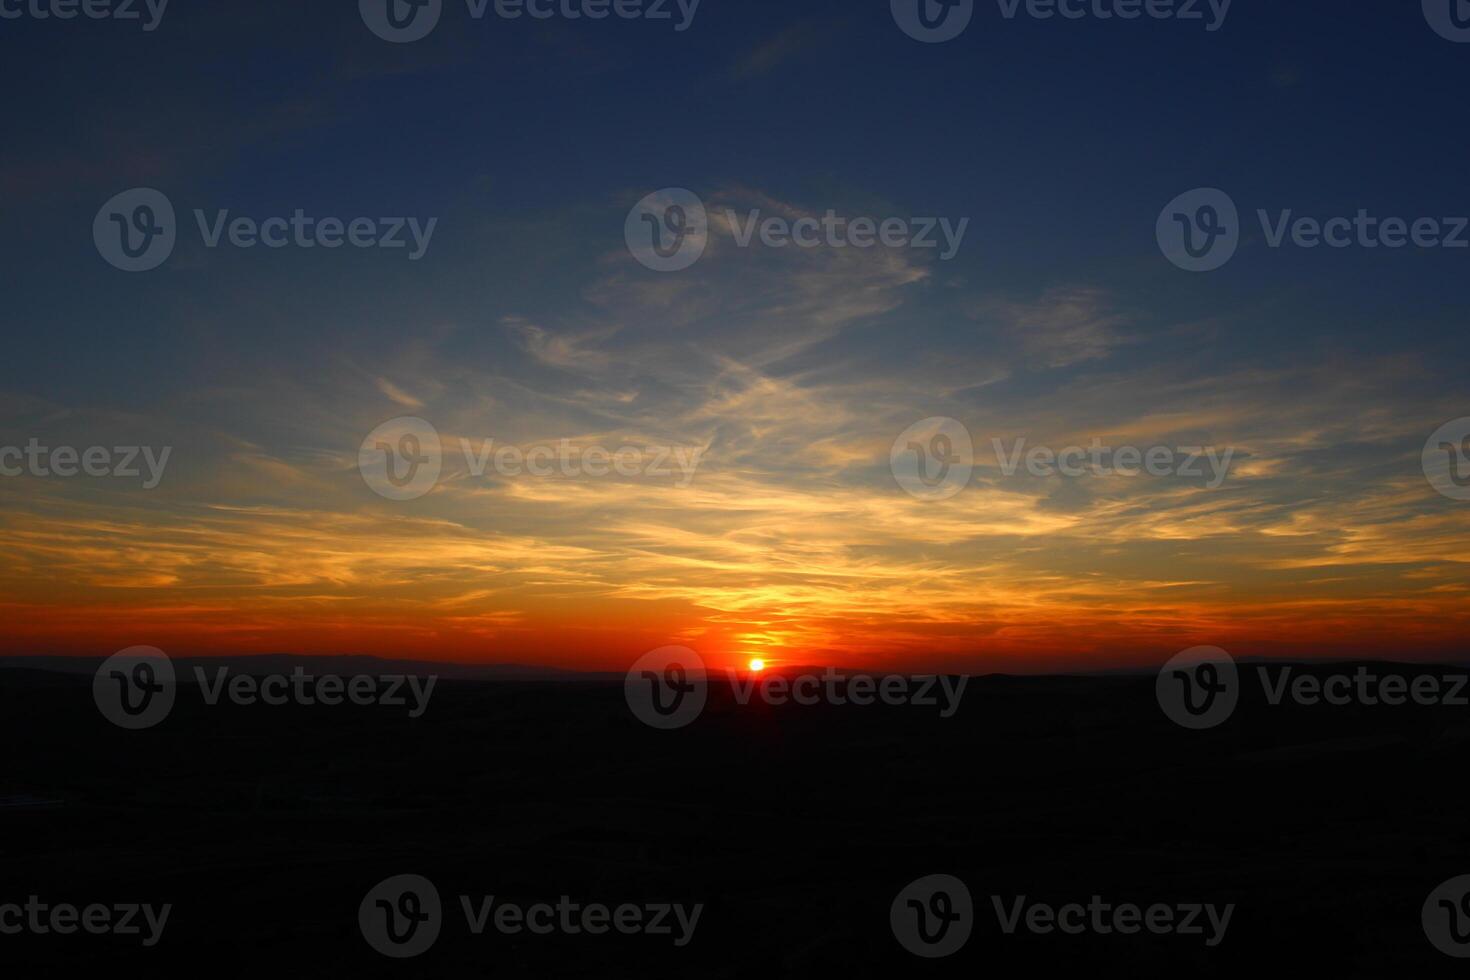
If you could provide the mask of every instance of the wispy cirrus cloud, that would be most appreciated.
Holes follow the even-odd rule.
[[[724,208],[798,216],[818,212],[756,192],[734,190],[709,196],[714,234],[704,259],[677,276],[643,270],[626,252],[600,250],[577,291],[531,313],[487,309],[474,325],[434,308],[390,343],[342,332],[297,363],[217,369],[211,384],[183,389],[142,412],[107,418],[53,402],[7,402],[7,435],[79,442],[140,432],[174,442],[178,467],[156,491],[24,477],[0,481],[0,543],[8,557],[0,587],[21,627],[9,648],[79,650],[154,641],[196,649],[373,651],[616,668],[641,646],[690,641],[716,659],[746,657],[982,668],[1130,663],[1191,642],[1236,640],[1261,651],[1400,642],[1438,650],[1464,625],[1470,566],[1453,543],[1467,518],[1428,488],[1416,468],[1424,435],[1453,407],[1416,384],[1415,363],[1357,357],[1292,364],[1224,361],[1140,317],[1133,301],[1094,286],[1059,283],[1028,298],[973,286],[934,306],[933,261],[903,250],[737,248]],[[991,439],[1059,447],[1093,439],[1230,448],[1236,462],[1220,487],[1147,476],[1036,477],[1002,472]],[[516,446],[565,440],[569,446],[667,445],[701,450],[694,479],[472,473],[459,442]],[[444,440],[443,477],[428,496],[401,504],[375,496],[355,469],[360,440],[387,417],[411,413],[432,421]],[[975,474],[964,492],[939,503],[907,496],[888,470],[892,442],[909,424],[936,414],[960,419],[975,437]]]

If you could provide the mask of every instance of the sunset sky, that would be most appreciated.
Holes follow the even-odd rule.
[[[352,3],[173,4],[156,32],[106,23],[0,22],[4,132],[26,136],[0,149],[0,266],[7,356],[0,358],[0,445],[173,447],[159,487],[122,477],[0,477],[0,654],[104,654],[142,643],[173,653],[346,653],[619,670],[649,648],[685,643],[710,660],[1021,672],[1151,664],[1198,643],[1249,655],[1453,657],[1470,633],[1470,505],[1435,493],[1419,453],[1439,425],[1470,413],[1464,351],[1470,250],[1271,249],[1254,213],[1466,215],[1464,119],[1445,119],[1443,91],[1462,92],[1470,51],[1429,31],[1417,4],[1236,3],[1220,32],[1175,22],[1006,21],[984,3],[964,37],[921,45],[897,30],[886,2],[703,2],[689,31],[647,22],[475,22],[453,1],[432,37],[394,46],[367,32]],[[400,250],[203,247],[192,213],[438,218],[431,245],[418,262]],[[917,249],[737,248],[724,214],[969,218],[957,257]],[[1212,446],[1235,454],[1221,486],[1165,476],[1005,476],[991,444],[1024,438],[1028,445]],[[471,475],[458,439],[499,445],[676,446],[703,450],[693,477]],[[1195,186],[1227,189],[1247,228],[1238,255],[1220,271],[1191,275],[1168,263],[1153,237],[1161,207]],[[179,245],[161,269],[128,275],[103,262],[92,242],[93,217],[108,198],[133,186],[163,190],[180,214]],[[667,186],[692,189],[710,210],[710,246],[689,270],[644,269],[624,245],[624,218],[643,196]],[[400,415],[428,419],[445,441],[442,479],[425,497],[395,502],[372,492],[358,469],[358,448],[372,429]],[[945,501],[915,499],[890,473],[889,450],[904,429],[930,416],[959,419],[975,439],[975,476]],[[104,88],[48,67],[81,49],[116,82]]]

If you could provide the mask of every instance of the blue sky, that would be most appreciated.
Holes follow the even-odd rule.
[[[1004,19],[996,3],[980,3],[964,35],[923,45],[899,31],[886,2],[702,2],[688,31],[649,21],[474,20],[453,0],[428,39],[394,46],[368,32],[353,3],[219,5],[172,0],[157,31],[115,21],[0,20],[5,147],[0,159],[0,233],[7,356],[0,364],[0,440],[145,441],[176,446],[175,479],[147,497],[99,483],[24,480],[2,487],[27,585],[20,607],[161,608],[157,630],[176,629],[167,603],[195,594],[258,626],[243,645],[279,643],[271,602],[308,621],[311,601],[369,604],[435,567],[433,601],[481,645],[459,651],[488,659],[522,651],[561,603],[589,601],[642,642],[702,637],[739,652],[787,643],[859,657],[942,647],[948,657],[1055,655],[1069,640],[1013,624],[1034,603],[1065,623],[1116,623],[1168,646],[1226,631],[1224,610],[1283,593],[1321,597],[1333,622],[1381,601],[1412,621],[1425,594],[1463,600],[1462,509],[1432,493],[1418,469],[1421,444],[1443,421],[1466,414],[1462,359],[1467,249],[1270,249],[1254,211],[1440,218],[1470,213],[1464,173],[1470,47],[1435,35],[1417,4],[1235,2],[1217,32],[1198,22]],[[461,472],[423,502],[395,509],[369,494],[350,465],[362,436],[386,418],[413,411],[455,436],[656,442],[707,447],[708,498],[468,488]],[[993,435],[1061,445],[1095,436],[1235,446],[1248,467],[1214,497],[1180,496],[1174,486],[1060,480],[1022,487],[982,465],[974,491],[922,512],[892,484],[887,446],[904,427],[934,415],[962,420],[982,449]],[[687,275],[649,273],[623,247],[623,220],[640,197],[665,187],[687,187],[719,211],[968,218],[958,256],[733,250],[726,235]],[[434,216],[439,225],[422,261],[384,250],[204,249],[189,228],[194,207],[237,215]],[[184,220],[181,245],[157,271],[122,274],[99,257],[90,230],[102,202],[133,186],[163,190]],[[1165,260],[1153,236],[1161,207],[1197,186],[1226,189],[1245,218],[1237,257],[1211,274],[1187,274]],[[372,515],[426,522],[436,546],[379,577],[344,545]],[[485,564],[438,536],[513,532],[520,559]],[[301,526],[339,529],[313,571],[283,571]],[[1303,631],[1301,606],[1262,616],[1245,641]],[[207,556],[176,544],[205,529],[216,538]],[[239,507],[276,522],[211,524]],[[29,642],[74,650],[69,634],[40,631]],[[558,633],[558,657],[598,659]],[[1117,656],[1118,637],[1091,637],[1080,646]],[[239,558],[257,537],[278,560]],[[888,611],[891,635],[855,609]],[[209,635],[184,613],[178,636]],[[759,558],[791,548],[791,568]]]

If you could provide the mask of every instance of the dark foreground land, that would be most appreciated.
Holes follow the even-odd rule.
[[[175,907],[156,947],[118,936],[0,936],[0,961],[8,976],[59,975],[274,977],[849,977],[1081,975],[1243,977],[1275,966],[1330,977],[1463,975],[1467,963],[1436,951],[1421,926],[1421,905],[1439,883],[1470,871],[1470,821],[1465,810],[1470,707],[1269,705],[1250,669],[1238,710],[1223,726],[1194,733],[1172,724],[1156,704],[1153,676],[974,679],[953,718],[924,707],[738,705],[718,686],[704,715],[683,731],[656,732],[631,716],[619,682],[441,681],[423,718],[385,707],[211,706],[183,694],[166,722],[145,732],[120,731],[97,712],[89,676],[9,668],[0,672],[0,905],[37,895],[48,903],[170,903]],[[518,902],[704,903],[692,943],[677,949],[669,936],[469,934],[457,896]],[[1211,949],[1203,936],[1003,933],[989,896],[1038,902],[1235,903],[1227,934]],[[922,960],[900,947],[889,925],[890,902],[911,880],[940,872],[964,879],[976,899],[975,930],[962,950],[946,959]],[[358,903],[382,879],[407,872],[433,880],[445,902],[444,931],[431,949],[414,959],[389,960],[369,947],[358,928]],[[1453,670],[1378,667],[1381,672],[1455,674]],[[1350,668],[1317,666],[1301,669],[1320,676]]]

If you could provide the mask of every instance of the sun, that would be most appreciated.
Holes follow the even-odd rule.
[[[750,671],[755,672],[763,671],[765,667],[765,662],[763,659],[755,658],[750,660],[748,666]]]

